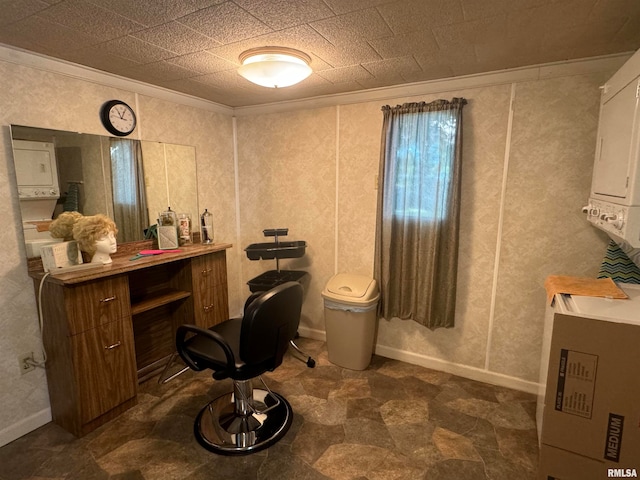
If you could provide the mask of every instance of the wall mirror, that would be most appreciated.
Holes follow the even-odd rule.
[[[11,131],[14,160],[24,236],[29,257],[38,257],[40,246],[53,242],[48,232],[48,222],[64,211],[78,211],[84,215],[104,214],[114,219],[118,228],[118,243],[143,240],[148,226],[156,224],[160,212],[170,207],[174,212],[191,215],[193,230],[198,231],[198,215],[195,147],[22,126],[12,124]]]

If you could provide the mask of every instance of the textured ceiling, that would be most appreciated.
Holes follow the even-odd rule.
[[[640,0],[217,0],[0,0],[0,43],[76,63],[234,107],[276,102],[553,62],[634,51],[640,48]],[[245,50],[261,46],[285,46],[302,50],[311,56],[314,73],[300,85],[276,90],[255,86],[237,74],[238,55]]]

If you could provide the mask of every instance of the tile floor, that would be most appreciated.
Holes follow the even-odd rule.
[[[312,370],[288,354],[281,368],[265,376],[270,387],[287,398],[296,413],[292,427],[282,440],[268,449],[247,456],[233,457],[215,455],[200,447],[193,436],[193,420],[202,406],[215,397],[230,390],[230,381],[215,381],[205,372],[188,372],[163,386],[152,380],[140,386],[138,406],[79,440],[53,424],[48,424],[0,449],[0,480],[105,479],[129,480],[200,479],[400,480],[411,479],[444,480],[535,480],[538,452],[535,424],[535,399],[533,395],[485,384],[376,356],[366,371],[352,371],[331,365],[322,342],[299,338],[299,345],[316,359],[318,365]]]

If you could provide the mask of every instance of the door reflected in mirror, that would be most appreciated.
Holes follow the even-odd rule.
[[[158,213],[170,207],[174,212],[189,214],[193,220],[198,217],[195,147],[29,127],[12,125],[11,132],[22,223],[28,257],[38,257],[40,246],[57,241],[48,234],[49,222],[64,211],[77,211],[85,215],[105,214],[114,220],[118,228],[118,243],[143,240],[149,226],[157,223]],[[198,221],[192,221],[193,229],[198,231]]]

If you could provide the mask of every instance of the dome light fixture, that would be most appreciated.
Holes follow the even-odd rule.
[[[272,88],[280,88],[294,85],[302,81],[313,72],[309,64],[312,60],[307,54],[294,49],[283,47],[260,47],[245,51],[239,57],[241,64],[237,72],[249,81],[262,86]]]

